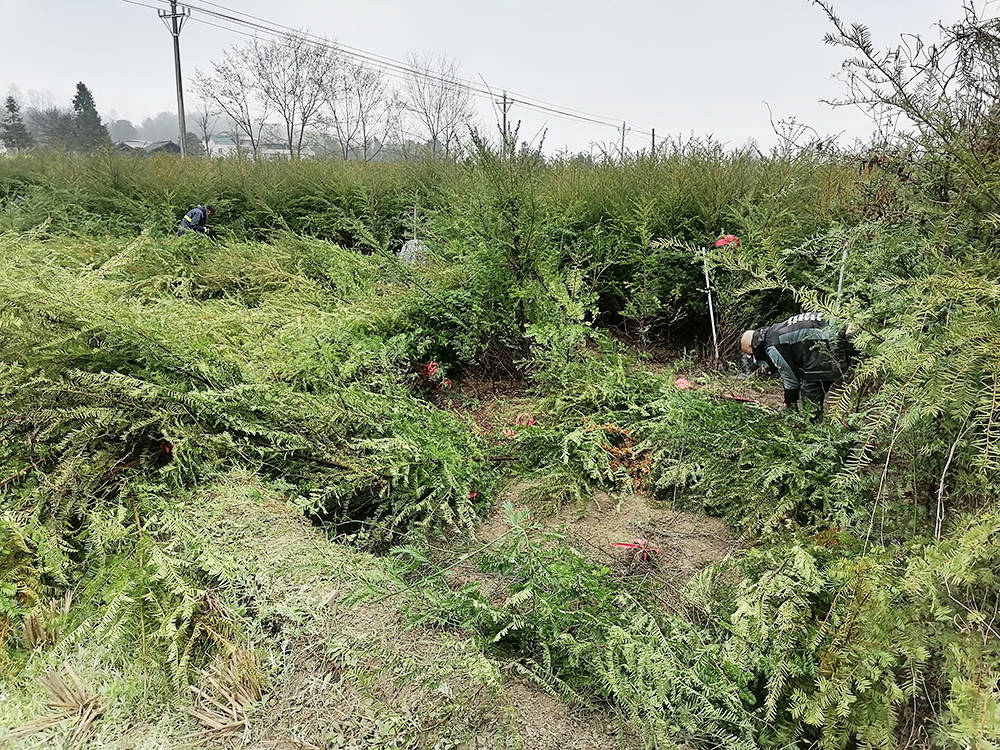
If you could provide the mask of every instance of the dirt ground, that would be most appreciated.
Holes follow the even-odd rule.
[[[665,607],[674,608],[680,587],[695,573],[738,548],[740,543],[723,521],[699,514],[665,509],[643,494],[630,494],[617,498],[597,492],[585,507],[565,508],[553,515],[532,514],[531,522],[549,530],[562,530],[571,544],[592,562],[607,566],[617,575],[642,575],[648,579],[647,584],[660,590],[656,596]],[[578,712],[533,684],[515,681],[508,683],[507,694],[514,710],[514,720],[525,747],[535,750],[590,749],[640,746],[636,739],[625,734],[609,718],[590,712]],[[481,584],[485,596],[500,603],[509,593],[505,581],[490,576],[471,564],[457,566],[448,575],[449,584],[457,588],[473,582]],[[501,501],[478,529],[477,544],[486,544],[497,539],[510,529]],[[504,498],[518,510],[531,510],[522,499],[528,483],[520,483],[509,488]],[[635,561],[635,551],[615,548],[614,543],[632,543],[642,539],[650,557],[647,561]]]
[[[461,635],[408,625],[398,581],[383,573],[377,559],[331,542],[286,504],[239,492],[212,511],[198,509],[195,520],[209,542],[227,545],[248,585],[247,597],[271,632],[270,678],[260,708],[248,715],[245,730],[227,735],[222,743],[227,749],[274,748],[301,750],[445,746],[473,750],[593,750],[632,749],[640,746],[620,733],[603,713],[574,710],[536,685],[511,678]],[[370,586],[380,595],[352,601],[351,591]],[[187,745],[212,746],[208,740]]]
[[[747,379],[741,379],[729,373],[722,373],[696,368],[687,368],[677,372],[677,377],[687,380],[695,390],[711,396],[721,398],[734,397],[738,399],[748,399],[762,405],[777,409],[783,404],[784,394],[780,379],[764,377],[755,377]]]
[[[635,738],[619,734],[614,722],[604,720],[602,716],[593,712],[581,713],[571,711],[567,705],[534,685],[514,682],[507,688],[515,713],[515,722],[525,750],[607,750],[618,747],[637,749],[640,745]]]
[[[700,514],[668,509],[645,494],[635,493],[617,497],[597,492],[584,507],[567,507],[550,516],[532,510],[524,498],[528,483],[512,485],[478,529],[476,540],[481,546],[497,539],[510,530],[503,507],[509,501],[517,511],[531,511],[531,522],[550,530],[562,530],[570,543],[591,562],[609,567],[618,576],[643,576],[642,587],[666,608],[676,610],[681,600],[680,589],[694,574],[738,549],[742,544],[723,521]],[[577,711],[532,683],[510,680],[505,691],[523,747],[535,750],[590,749],[639,746],[606,716]],[[456,383],[453,390],[429,394],[433,403],[470,419],[482,435],[514,421],[520,412],[530,412],[532,404],[524,381],[468,378]],[[779,383],[760,379],[748,381],[694,367],[675,374],[688,379],[696,389],[720,398],[733,396],[776,407],[783,400]],[[456,587],[479,582],[486,597],[499,603],[509,595],[506,582],[483,572],[470,561],[453,568],[447,576],[450,585]],[[668,374],[677,353],[671,349],[645,366]],[[454,562],[455,549],[438,549],[441,566]],[[622,549],[615,544],[636,544],[642,549]]]
[[[711,563],[719,561],[739,546],[739,541],[722,520],[701,514],[667,509],[644,494],[630,494],[615,498],[605,493],[596,493],[585,508],[565,508],[557,514],[549,516],[532,515],[532,520],[549,529],[562,529],[573,546],[591,561],[622,571],[633,570],[641,550],[614,548],[615,543],[636,543],[640,539],[650,566],[674,586],[681,586],[695,573]],[[478,539],[485,544],[509,530],[501,503],[480,527]],[[519,511],[527,508],[519,498],[526,486],[514,486],[506,497]]]
[[[480,434],[489,433],[501,424],[509,423],[515,415],[530,406],[531,400],[526,396],[528,384],[524,379],[501,378],[489,378],[481,376],[467,376],[455,382],[453,388],[431,390],[427,391],[427,399],[437,407],[451,411],[472,421]]]
[[[672,599],[678,588],[700,569],[723,558],[739,546],[739,542],[723,521],[699,514],[661,508],[645,494],[629,494],[617,499],[605,493],[596,493],[590,503],[584,508],[565,508],[557,514],[546,516],[533,515],[532,520],[545,528],[563,530],[571,544],[592,562],[605,565],[622,574],[636,573],[634,551],[613,548],[614,543],[644,539],[647,547],[656,551],[640,573],[653,571],[669,590],[664,592],[665,599]],[[566,748],[593,750],[615,747],[638,747],[638,740],[625,734],[613,722],[595,714],[572,711],[566,704],[532,684],[513,682],[507,691],[515,709],[515,721],[526,748],[538,750],[559,750]],[[510,530],[501,503],[479,528],[476,540],[483,545],[494,540]],[[488,596],[503,597],[503,582],[488,579],[484,574],[468,567],[455,571],[452,583],[457,586],[476,581],[483,583]],[[505,497],[520,511],[527,508],[520,498],[525,488],[524,484],[511,487]]]

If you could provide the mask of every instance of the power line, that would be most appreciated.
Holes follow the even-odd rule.
[[[250,38],[259,38],[257,34],[235,28],[194,16],[192,20],[198,23],[244,36]],[[406,81],[410,79],[402,72],[390,69],[380,65],[375,65],[381,72],[390,77],[400,81]],[[307,43],[326,48],[332,51],[341,51],[338,47],[332,44],[322,44],[318,42],[306,39]],[[278,38],[291,39],[296,38],[292,35],[275,32],[267,32]],[[476,90],[475,94],[481,96],[487,93]],[[435,78],[443,82],[449,82],[443,78]],[[137,5],[133,0],[123,0]],[[432,74],[426,76],[434,78]],[[152,8],[153,6],[143,6]]]
[[[159,11],[160,9],[159,7],[147,4],[148,3],[139,2],[136,0],[122,0],[122,2],[137,6],[155,10]]]
[[[463,89],[474,96],[486,98],[493,104],[497,103],[493,92],[470,81],[458,77],[440,76],[393,59],[307,33],[205,0],[201,0],[202,3],[229,11],[224,13],[192,3],[184,3],[188,7],[211,17],[268,34],[278,38],[298,40],[333,51],[338,51],[379,69],[388,76],[404,81],[416,76]],[[535,111],[555,116],[621,130],[621,125],[580,111],[556,106],[534,98],[507,92],[509,101]],[[255,35],[193,16],[192,20],[224,30],[250,37]],[[650,136],[651,132],[630,125],[627,132]],[[131,4],[152,7],[133,0],[122,0]],[[246,17],[241,18],[230,13],[236,13]],[[158,0],[166,3],[170,0]]]
[[[330,50],[344,53],[386,69],[392,69],[407,75],[416,75],[467,90],[471,93],[489,96],[489,91],[463,81],[456,77],[443,77],[427,71],[422,71],[402,63],[368,53],[355,50],[323,38],[305,32],[279,30],[283,27],[276,28],[215,11],[188,3],[189,7],[216,18],[224,20],[278,37],[286,39],[292,39]],[[158,0],[163,3],[170,0]]]
[[[619,127],[617,118],[606,117],[589,112],[559,105],[548,101],[507,90],[508,97],[517,100],[523,104],[529,102],[556,109],[563,113],[569,113],[601,121],[608,126]],[[296,36],[309,37],[323,41],[327,40],[289,26],[270,21],[261,17],[231,8],[209,0],[199,0],[202,4],[212,6],[275,27],[287,30]],[[371,58],[376,58],[384,63],[402,66],[409,68],[408,64],[390,57],[368,51],[337,41],[335,46]],[[471,80],[455,77],[456,81],[468,87],[478,89],[478,84]],[[630,126],[630,130],[635,130],[646,135],[652,134]],[[491,96],[493,92],[484,92]]]

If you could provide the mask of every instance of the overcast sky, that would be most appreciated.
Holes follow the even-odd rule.
[[[806,0],[510,0],[503,2],[460,0],[216,0],[223,5],[401,60],[409,50],[450,55],[460,63],[462,76],[568,108],[586,111],[662,134],[711,134],[734,146],[753,138],[764,145],[774,142],[765,101],[777,117],[795,116],[824,133],[846,131],[848,136],[866,136],[871,130],[861,114],[847,109],[834,110],[819,101],[844,93],[835,77],[844,53],[822,43],[827,24],[820,10]],[[78,79],[90,85],[101,113],[138,121],[155,112],[175,109],[172,48],[169,36],[153,10],[116,0],[0,0],[0,92],[15,84],[24,94],[31,90],[50,91],[58,103],[68,102]],[[880,44],[894,43],[901,32],[927,33],[938,20],[952,21],[960,15],[961,0],[840,0],[834,3],[843,19],[867,22]],[[523,136],[548,126],[547,148],[587,149],[592,142],[616,139],[612,129],[514,109],[511,117],[524,119]],[[185,79],[217,58],[222,48],[246,38],[193,20],[181,37]],[[629,135],[629,146],[642,147],[649,136]],[[481,103],[485,122],[489,103]],[[154,6],[163,0],[140,0]]]

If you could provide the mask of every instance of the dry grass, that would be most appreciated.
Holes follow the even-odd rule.
[[[57,618],[68,614],[72,605],[72,592],[67,592],[64,597],[50,600],[45,606],[26,615],[23,621],[24,639],[29,648],[33,650],[54,644],[58,640],[59,632],[56,623]]]
[[[65,747],[72,748],[82,745],[96,721],[103,712],[97,693],[87,688],[71,666],[65,665],[65,675],[55,671],[46,672],[38,681],[50,698],[44,704],[49,708],[54,709],[56,713],[22,725],[0,739],[0,747],[5,745],[64,724],[70,724],[72,729],[65,742]]]
[[[202,671],[202,686],[190,685],[190,689],[194,696],[194,705],[183,709],[200,722],[204,730],[202,734],[217,740],[247,729],[249,712],[261,700],[261,683],[259,670],[253,657],[249,653],[237,651],[227,658],[215,663],[210,669]]]

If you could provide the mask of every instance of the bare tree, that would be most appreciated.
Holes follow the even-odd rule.
[[[218,123],[221,113],[213,106],[213,102],[209,99],[203,96],[201,100],[200,107],[192,112],[192,119],[196,128],[199,138],[204,147],[205,156],[212,157],[211,141]]]
[[[30,108],[41,110],[45,110],[50,109],[56,106],[55,100],[52,93],[47,90],[38,90],[30,89],[27,93],[27,97]]]
[[[323,41],[315,43],[300,33],[284,39],[264,41],[255,38],[250,47],[251,70],[263,98],[273,107],[282,121],[284,140],[291,158],[300,158],[306,130],[317,120],[326,101],[330,78],[335,72],[337,55],[330,42]]]
[[[72,110],[53,106],[42,109],[29,108],[25,114],[25,120],[29,131],[42,146],[54,147],[65,147],[72,141],[74,130],[74,120]]]
[[[897,136],[913,141],[914,133],[898,126],[915,128],[917,138],[930,137],[949,142],[962,131],[967,136],[976,132],[975,126],[995,119],[1000,93],[1000,18],[982,19],[972,3],[964,2],[964,20],[950,26],[938,25],[942,37],[932,44],[915,35],[904,35],[900,44],[886,49],[876,48],[869,27],[859,23],[847,23],[839,19],[829,1],[813,0],[825,13],[835,30],[824,38],[828,44],[844,48],[855,55],[843,62],[843,78],[849,89],[849,98],[828,102],[837,106],[859,106],[868,111],[883,136]]]
[[[395,116],[394,96],[387,92],[386,81],[380,70],[359,63],[351,63],[340,68],[331,80],[327,90],[326,101],[343,159],[358,158],[369,161],[375,158],[382,149]]]
[[[232,134],[238,148],[242,149],[244,143],[248,144],[253,158],[259,158],[262,135],[269,112],[269,102],[258,94],[258,85],[253,73],[253,59],[247,54],[252,48],[234,46],[225,52],[221,62],[212,63],[213,69],[211,74],[196,73],[196,83],[203,98],[215,104],[216,108],[233,124]]]
[[[860,107],[869,113],[885,144],[903,144],[919,152],[945,152],[961,167],[975,185],[988,184],[995,179],[995,156],[1000,153],[1000,18],[983,18],[971,2],[963,2],[964,18],[951,25],[939,25],[940,38],[931,44],[915,34],[904,36],[899,44],[884,50],[876,47],[869,28],[859,23],[846,23],[838,17],[829,1],[815,0],[835,29],[825,37],[828,44],[847,49],[853,56],[844,61],[842,72],[850,95],[831,104]],[[996,208],[1000,201],[992,191],[986,191]]]
[[[427,134],[432,154],[450,156],[460,144],[460,136],[471,120],[475,112],[471,92],[459,80],[457,63],[443,56],[429,57],[411,52],[408,57],[409,68],[413,71],[408,74],[404,89],[401,93],[403,107],[411,114]]]

